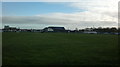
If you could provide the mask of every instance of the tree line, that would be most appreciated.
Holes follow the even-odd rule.
[[[81,31],[81,32],[84,31],[91,31],[102,32],[100,33],[105,32],[112,33],[116,33],[120,32],[120,28],[113,27],[111,28],[109,27],[105,28],[99,27],[97,28],[88,28],[78,30]]]

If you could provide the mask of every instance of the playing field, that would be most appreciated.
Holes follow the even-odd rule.
[[[118,36],[116,35],[112,35],[94,34],[89,34],[71,33],[9,33],[5,32],[7,33],[3,33],[3,65],[110,65],[115,66],[113,65],[118,65]]]

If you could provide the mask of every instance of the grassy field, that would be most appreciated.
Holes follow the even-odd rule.
[[[111,65],[113,66],[118,65],[118,36],[116,35],[111,35],[93,34],[87,34],[69,33],[3,33],[3,65]]]

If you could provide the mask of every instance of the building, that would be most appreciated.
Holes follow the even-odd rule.
[[[3,32],[16,32],[20,30],[19,28],[7,26],[4,26]]]
[[[43,29],[43,32],[66,32],[65,28],[63,27],[47,27]]]
[[[97,34],[97,32],[95,31],[84,31],[83,33],[93,34]]]
[[[94,28],[86,28],[83,33],[93,34],[97,34],[97,32],[92,29]]]

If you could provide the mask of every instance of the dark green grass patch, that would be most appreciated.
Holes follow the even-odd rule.
[[[118,36],[116,35],[111,35],[93,34],[88,34],[70,33],[3,33],[3,65],[118,65]]]

